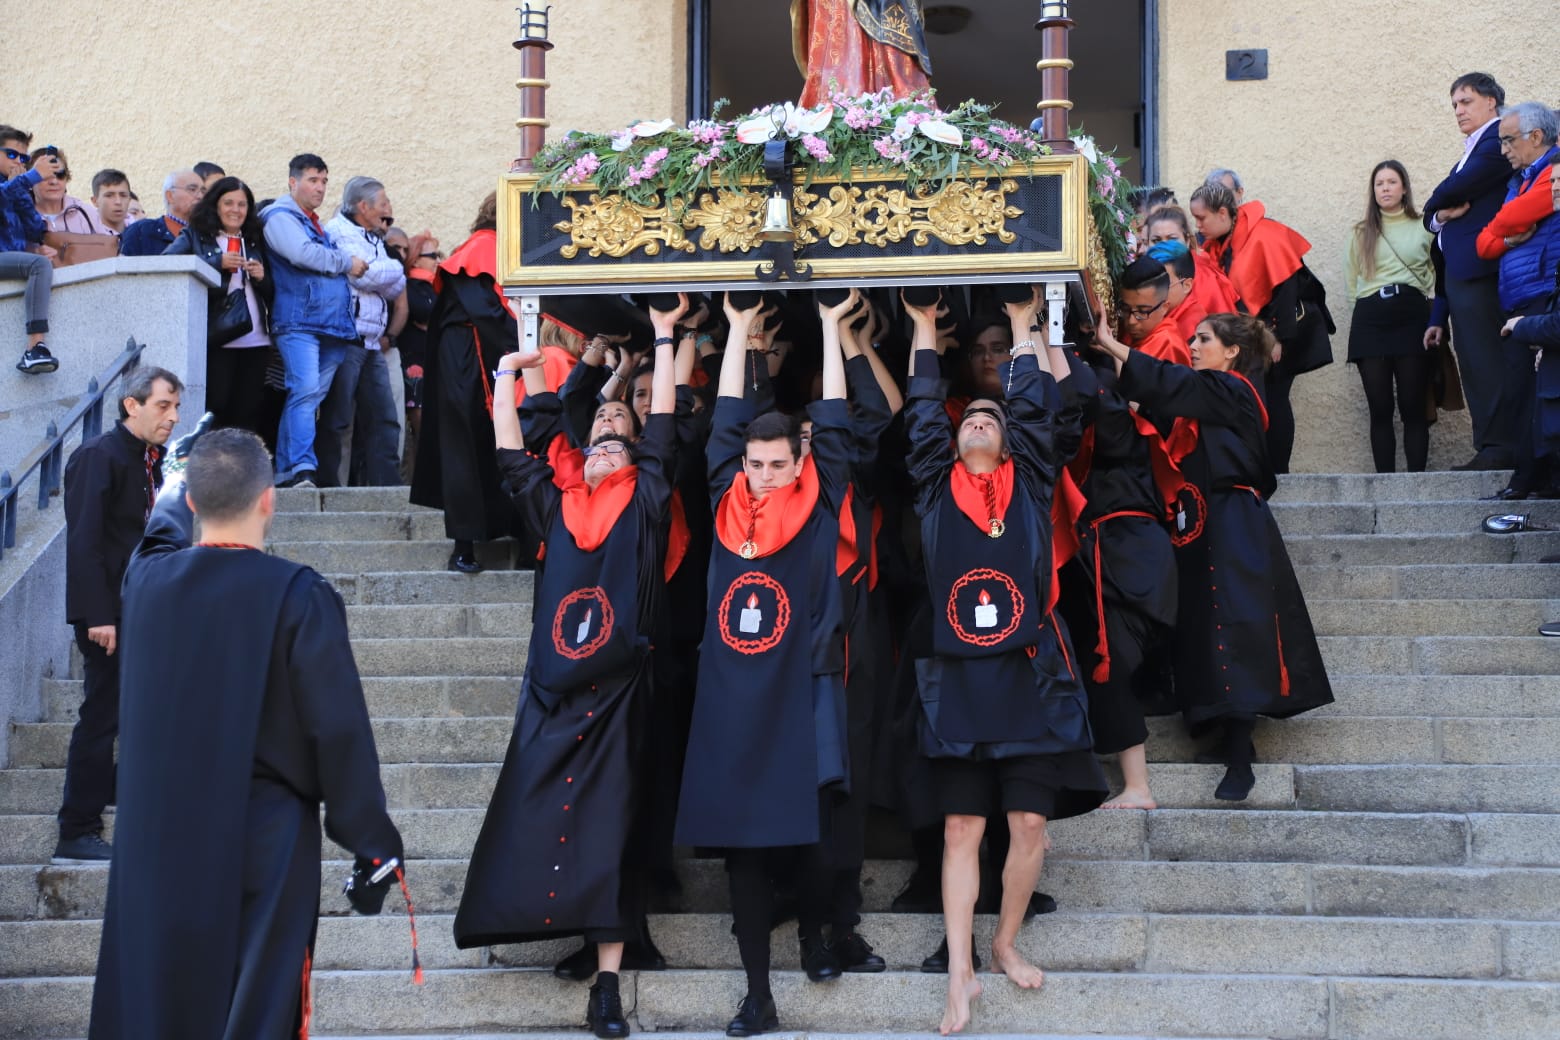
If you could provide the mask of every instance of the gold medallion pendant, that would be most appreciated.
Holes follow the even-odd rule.
[[[1000,538],[1005,532],[1005,524],[1003,520],[999,518],[992,518],[989,522],[989,537],[993,539]]]
[[[745,560],[752,560],[757,554],[757,546],[753,541],[749,540],[743,543],[739,548],[739,555]]]

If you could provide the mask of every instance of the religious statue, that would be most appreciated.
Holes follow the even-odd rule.
[[[806,82],[798,105],[807,109],[827,103],[832,89],[856,96],[890,88],[896,98],[908,96],[927,88],[932,68],[926,44],[920,0],[791,0],[794,56]]]

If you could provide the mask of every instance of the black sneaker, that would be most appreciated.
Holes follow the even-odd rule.
[[[296,473],[278,484],[277,488],[299,488],[312,489],[316,487],[315,478],[315,471],[305,470]]]
[[[856,932],[851,931],[833,937],[829,946],[842,971],[849,973],[878,973],[886,970],[886,961],[880,956],[875,954],[871,945]]]
[[[1254,772],[1250,765],[1237,763],[1227,767],[1227,772],[1215,790],[1215,798],[1222,801],[1245,801],[1255,784]]]
[[[1541,636],[1550,637],[1560,637],[1560,622],[1548,622],[1541,625],[1538,631]]]
[[[16,367],[19,371],[29,374],[40,374],[53,372],[58,369],[59,363],[42,342],[26,349]]]
[[[95,833],[68,839],[61,838],[56,847],[51,861],[53,865],[78,865],[111,861],[112,853],[112,845],[103,839],[101,835]]]
[[[736,1017],[727,1025],[726,1032],[727,1037],[748,1037],[779,1029],[777,1010],[771,994],[760,998],[749,995],[744,996],[739,1006]]]
[[[598,982],[590,987],[587,1006],[587,1025],[596,1037],[606,1040],[630,1036],[630,1029],[623,1014],[617,974],[605,972],[598,976]]]

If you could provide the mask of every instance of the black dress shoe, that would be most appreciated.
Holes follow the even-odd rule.
[[[1058,905],[1054,897],[1042,892],[1032,893],[1023,919],[1028,920],[1036,916],[1056,912]]]
[[[727,1026],[726,1035],[730,1037],[748,1037],[779,1029],[777,1010],[772,996],[756,997],[750,994],[742,999],[736,1015]]]
[[[555,977],[568,981],[584,981],[596,974],[598,965],[597,950],[595,943],[585,942],[581,948],[563,959],[554,968]]]
[[[1244,801],[1249,795],[1255,784],[1254,770],[1248,764],[1235,764],[1228,767],[1225,775],[1217,787],[1215,793],[1215,798],[1222,801]]]
[[[830,948],[841,970],[847,973],[878,973],[886,970],[886,961],[880,956],[875,954],[871,945],[856,932],[851,931],[833,937]]]
[[[841,966],[835,955],[821,936],[803,937],[800,941],[800,957],[802,966],[809,980],[816,982],[830,981],[838,978],[842,975]]]
[[[634,971],[666,971],[668,962],[647,934],[645,940],[631,940],[625,943],[622,961],[622,969]]]
[[[473,553],[452,552],[447,565],[448,570],[466,574],[480,573],[483,569]]]
[[[947,974],[948,970],[949,954],[948,943],[945,936],[936,950],[923,960],[920,969],[922,973],[937,974]],[[972,950],[972,969],[977,972],[981,970],[982,962],[978,953]]]
[[[606,1040],[630,1036],[630,1028],[623,1015],[617,973],[604,973],[600,975],[597,983],[590,988],[587,1006],[587,1025],[596,1037]]]

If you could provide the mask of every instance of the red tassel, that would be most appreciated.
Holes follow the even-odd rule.
[[[312,1013],[312,950],[306,947],[301,979],[301,1023],[298,1036],[300,1040],[309,1040],[310,1024]]]
[[[1291,695],[1290,679],[1283,651],[1281,631],[1281,626],[1278,615],[1275,615],[1275,628],[1280,674],[1280,694],[1283,698]]]
[[[422,966],[418,949],[418,940],[414,909],[405,877],[404,871],[401,867],[397,867],[395,873],[401,889],[406,906],[409,921],[412,951],[412,962],[414,973],[413,979],[414,985],[423,985],[425,980]]]

